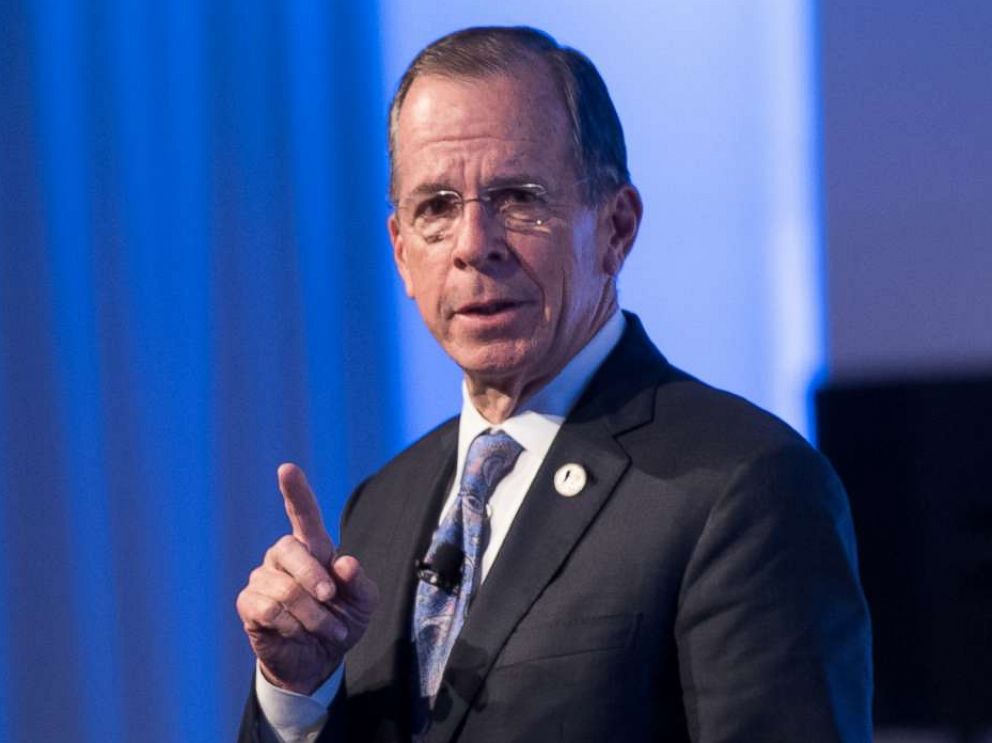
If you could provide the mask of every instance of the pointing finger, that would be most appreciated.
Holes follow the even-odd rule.
[[[323,565],[328,565],[334,554],[334,546],[324,526],[319,506],[302,469],[295,464],[285,463],[278,468],[278,476],[279,488],[283,496],[285,509],[292,528],[293,536],[307,546],[313,556]]]

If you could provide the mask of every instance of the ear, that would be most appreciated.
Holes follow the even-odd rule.
[[[411,274],[407,262],[406,249],[402,235],[400,233],[400,226],[396,213],[391,213],[387,220],[387,227],[393,250],[393,257],[399,274],[404,284],[406,294],[410,299],[414,298],[413,286]]]
[[[638,191],[632,184],[625,184],[603,204],[601,215],[601,226],[604,231],[603,242],[605,249],[603,260],[603,270],[613,277],[617,276],[633,246],[643,214],[643,205]]]

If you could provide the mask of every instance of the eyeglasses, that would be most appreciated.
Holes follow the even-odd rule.
[[[490,217],[498,217],[507,230],[528,231],[544,226],[553,215],[555,208],[545,187],[534,182],[493,187],[481,190],[475,198],[465,198],[455,190],[440,190],[412,196],[399,205],[398,210],[405,212],[413,229],[428,243],[439,243],[448,238],[464,212],[465,205],[471,202],[478,202]]]

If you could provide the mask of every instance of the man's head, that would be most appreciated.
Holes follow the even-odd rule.
[[[541,61],[560,92],[569,120],[569,136],[577,169],[584,174],[586,196],[592,204],[630,181],[625,143],[621,124],[603,79],[591,61],[579,51],[561,46],[547,33],[528,27],[479,27],[458,31],[440,38],[421,51],[408,67],[400,81],[389,110],[390,194],[394,202],[397,196],[395,166],[396,137],[399,115],[411,85],[419,77],[429,75],[465,79],[479,78],[489,75],[513,73],[520,65]]]
[[[391,110],[390,141],[394,213],[388,222],[395,258],[409,296],[414,298],[430,331],[466,374],[471,389],[494,390],[510,399],[510,408],[553,377],[616,309],[615,279],[634,240],[641,213],[640,200],[627,175],[622,132],[606,90],[591,64],[577,53],[559,49],[549,37],[528,29],[475,29],[448,36],[424,50],[404,77]],[[564,59],[581,61],[582,73],[596,82],[570,86],[561,79]],[[607,135],[589,128],[608,110]],[[577,89],[596,88],[594,111],[585,110],[590,95]]]

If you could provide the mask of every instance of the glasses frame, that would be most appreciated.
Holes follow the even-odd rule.
[[[425,192],[412,194],[393,206],[395,211],[406,219],[407,225],[427,243],[441,243],[447,240],[464,214],[466,205],[473,202],[479,203],[489,218],[499,219],[505,230],[526,232],[545,225],[560,207],[567,205],[566,201],[555,201],[550,198],[552,193],[545,185],[532,181],[523,181],[518,183],[508,182],[480,189],[475,196],[467,198],[456,190],[444,188]],[[456,214],[434,232],[417,226],[418,216],[411,211],[439,196],[454,197],[453,205],[457,206]],[[496,196],[517,190],[525,192],[543,200],[538,205],[542,213],[532,218],[519,215],[507,215],[502,208],[494,205]],[[585,182],[586,178],[575,181],[571,186]]]

